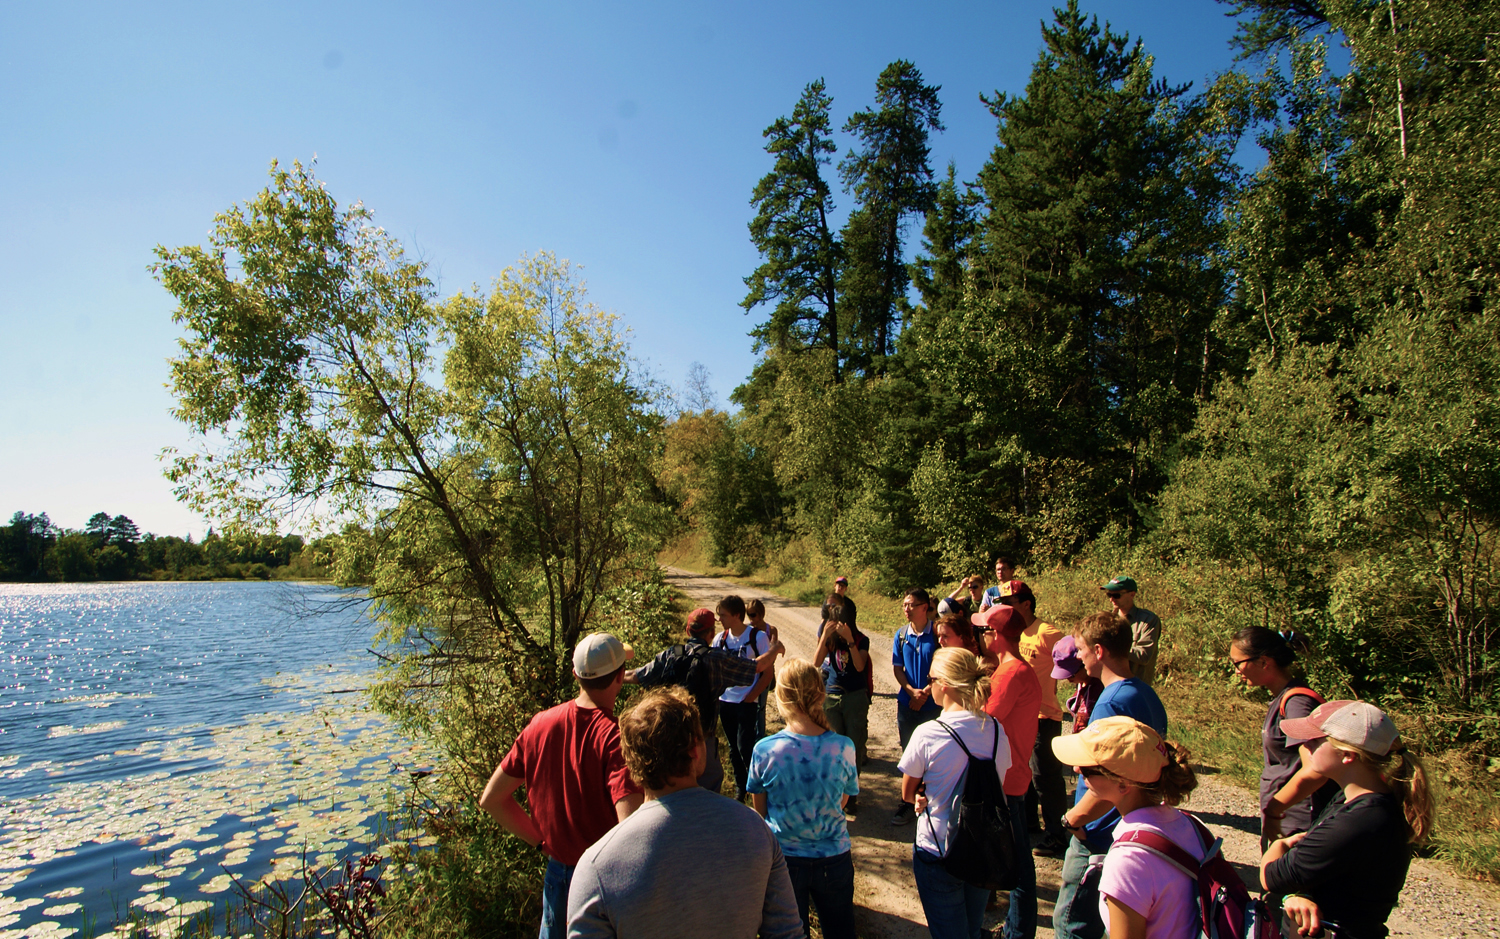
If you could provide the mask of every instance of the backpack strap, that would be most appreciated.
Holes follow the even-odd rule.
[[[1118,835],[1112,845],[1117,846],[1123,843],[1135,844],[1161,857],[1178,869],[1196,883],[1198,879],[1201,865],[1176,843],[1165,837],[1154,832],[1137,829]]]
[[[962,749],[967,759],[971,760],[976,759],[954,730],[939,719],[932,721],[942,727]],[[998,751],[999,729],[1000,725],[998,720],[990,719],[994,721],[993,747],[989,759],[993,760]]]
[[[1290,699],[1299,695],[1310,697],[1319,704],[1325,703],[1325,699],[1313,689],[1302,686],[1288,687],[1281,697],[1278,707],[1278,718],[1285,718],[1287,704]]]

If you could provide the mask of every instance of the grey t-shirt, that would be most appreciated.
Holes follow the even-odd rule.
[[[691,787],[648,802],[586,850],[576,867],[568,897],[568,936],[572,939],[613,936],[694,939],[705,936],[727,939],[800,939],[804,933],[784,858],[772,830],[754,810],[699,787]]]
[[[1260,805],[1263,813],[1269,805],[1271,799],[1302,767],[1297,743],[1289,741],[1280,728],[1284,718],[1306,718],[1322,700],[1302,693],[1290,693],[1296,688],[1307,688],[1304,682],[1294,680],[1271,701],[1263,727],[1262,738],[1265,763],[1260,781]],[[1316,816],[1330,800],[1337,787],[1331,783],[1326,783],[1312,797],[1288,808],[1281,825],[1282,834],[1287,835],[1310,829]],[[1280,713],[1285,700],[1285,717]]]

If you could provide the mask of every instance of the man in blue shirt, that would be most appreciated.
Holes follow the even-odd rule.
[[[902,607],[907,621],[893,636],[892,661],[894,676],[899,689],[897,712],[898,736],[903,752],[914,728],[937,717],[941,712],[939,705],[932,699],[928,679],[929,670],[938,645],[931,615],[931,600],[925,590],[918,588],[907,593]],[[913,806],[903,800],[891,820],[892,825],[905,825],[914,819]]]
[[[1098,799],[1079,775],[1074,807],[1063,814],[1062,825],[1073,836],[1064,855],[1060,887],[1052,918],[1056,939],[1102,939],[1106,930],[1099,911],[1099,865],[1090,865],[1090,856],[1107,853],[1119,815],[1112,804]],[[1149,686],[1132,676],[1130,655],[1133,635],[1130,623],[1112,613],[1095,613],[1085,618],[1073,632],[1080,658],[1089,676],[1099,678],[1104,688],[1088,715],[1089,723],[1105,717],[1128,716],[1146,724],[1165,737],[1167,732],[1167,715],[1161,700]]]

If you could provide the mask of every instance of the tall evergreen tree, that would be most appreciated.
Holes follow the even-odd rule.
[[[918,290],[921,308],[934,315],[943,315],[951,312],[962,300],[969,247],[974,234],[974,212],[978,200],[971,191],[960,191],[954,164],[950,161],[945,179],[938,184],[933,207],[927,214],[923,230],[922,253],[910,266],[910,276]]]
[[[999,143],[979,177],[989,205],[970,260],[977,306],[968,313],[988,325],[990,358],[1003,354],[1035,364],[999,410],[1010,418],[1001,434],[1019,427],[1023,449],[1038,455],[1116,464],[1116,510],[1148,494],[1162,482],[1159,464],[1173,439],[1191,422],[1195,397],[1203,392],[1207,335],[1226,288],[1226,274],[1216,254],[1223,207],[1235,181],[1230,157],[1240,129],[1180,87],[1157,80],[1144,47],[1084,16],[1072,0],[1043,31],[1044,46],[1023,97],[985,99],[998,121]]]
[[[904,255],[904,225],[910,217],[927,213],[933,206],[937,193],[929,160],[928,133],[945,129],[940,119],[939,86],[924,84],[920,71],[910,61],[898,60],[885,68],[877,80],[876,107],[855,113],[843,128],[859,141],[839,166],[846,187],[856,198],[856,207],[846,225],[844,238],[849,260],[845,273],[845,298],[853,313],[850,319],[851,355],[866,373],[885,373],[884,359],[891,353],[898,328],[910,312],[906,292],[911,280]]]
[[[762,135],[768,140],[765,150],[775,158],[774,169],[757,183],[751,199],[758,212],[749,224],[751,239],[764,261],[745,281],[748,291],[741,304],[747,312],[762,304],[773,304],[768,319],[751,330],[758,347],[790,352],[812,348],[829,349],[834,381],[840,380],[839,282],[843,251],[829,221],[834,208],[830,188],[821,172],[837,148],[829,136],[831,100],[821,79],[807,85],[790,118],[778,118]]]

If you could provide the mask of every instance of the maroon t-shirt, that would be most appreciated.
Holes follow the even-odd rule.
[[[583,852],[617,823],[616,802],[640,790],[628,773],[620,747],[618,727],[613,715],[596,708],[585,708],[570,700],[533,716],[499,767],[506,775],[525,780],[530,813],[542,835],[547,853],[565,865],[576,866]]]

